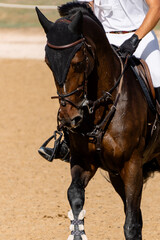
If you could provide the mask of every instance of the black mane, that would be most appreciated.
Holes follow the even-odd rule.
[[[73,2],[69,2],[60,6],[58,6],[58,11],[61,17],[70,17],[77,13],[79,11],[81,11],[84,15],[88,15],[99,25],[103,28],[102,24],[101,23],[98,18],[97,18],[92,10],[89,6],[89,5],[85,3]]]

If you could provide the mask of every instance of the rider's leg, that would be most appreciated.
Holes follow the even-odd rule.
[[[148,65],[155,90],[156,94],[156,97],[159,103],[160,103],[160,73],[159,69],[160,63],[160,53],[158,41],[153,31],[152,31],[145,36],[140,43],[135,53],[135,56],[141,58],[145,60]]]
[[[158,114],[159,121],[160,119],[160,87],[157,88],[155,88],[156,98],[157,102],[156,100],[156,106]]]
[[[160,105],[160,87],[156,88],[155,87],[156,98]]]

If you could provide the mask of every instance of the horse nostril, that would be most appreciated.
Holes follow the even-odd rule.
[[[72,124],[76,126],[82,121],[82,117],[81,116],[77,116],[73,119],[72,120]]]

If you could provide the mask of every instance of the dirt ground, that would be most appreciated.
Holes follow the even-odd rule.
[[[49,98],[56,93],[52,75],[42,59],[42,54],[39,60],[27,59],[28,56],[23,59],[0,59],[0,94],[1,98],[0,119],[0,159],[1,163],[0,172],[0,240],[66,240],[70,232],[69,229],[70,222],[66,214],[70,209],[67,199],[67,189],[71,181],[69,164],[56,160],[52,163],[47,162],[38,155],[37,150],[44,140],[51,135],[56,126],[56,116],[58,105],[57,101]],[[124,240],[123,231],[124,217],[123,208],[121,200],[112,187],[102,176],[102,172],[98,171],[94,178],[90,182],[86,190],[86,202],[84,208],[87,211],[85,221],[85,229],[89,240]],[[142,210],[144,223],[143,232],[143,240],[160,240],[160,229],[159,225],[160,221],[160,175],[156,174],[143,188]],[[27,44],[26,50],[30,51]],[[3,49],[2,44],[0,41],[1,48]]]

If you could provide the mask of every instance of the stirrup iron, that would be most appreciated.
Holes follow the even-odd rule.
[[[51,162],[52,162],[56,155],[58,148],[59,145],[62,137],[63,136],[62,132],[58,131],[55,131],[53,135],[47,140],[45,141],[39,149],[38,152],[42,157]],[[51,148],[46,147],[53,138],[55,139],[54,146],[55,147]],[[58,139],[57,136],[57,135],[59,135]]]

